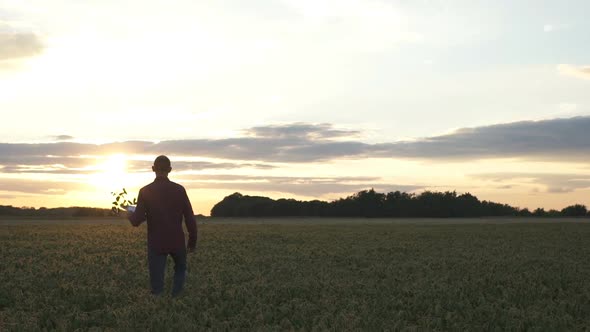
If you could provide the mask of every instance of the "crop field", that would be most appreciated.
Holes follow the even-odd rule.
[[[335,222],[316,224],[308,221],[287,223],[217,223],[212,221],[199,225],[198,252],[189,256],[189,272],[185,293],[179,298],[154,298],[149,294],[146,252],[146,227],[133,228],[124,222],[0,222],[0,331],[53,330],[223,330],[510,330],[589,330],[590,323],[590,222],[498,222],[488,221],[469,223],[365,222]],[[170,288],[172,263],[170,258],[167,270],[167,292]]]

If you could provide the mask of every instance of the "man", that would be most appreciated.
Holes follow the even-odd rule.
[[[172,297],[180,294],[183,288],[186,275],[186,266],[187,252],[195,252],[197,237],[197,227],[192,207],[184,187],[169,180],[167,175],[172,171],[170,159],[162,155],[156,158],[152,167],[156,177],[152,183],[142,188],[139,192],[135,212],[128,214],[128,219],[132,225],[136,227],[146,220],[148,229],[148,264],[152,295],[161,295],[164,289],[164,279],[167,256],[171,255],[174,261],[174,279]],[[185,238],[182,226],[183,216],[189,236],[188,243],[185,247]]]

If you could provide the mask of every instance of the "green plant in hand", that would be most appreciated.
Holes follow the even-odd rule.
[[[126,211],[129,206],[138,204],[137,203],[137,198],[133,198],[133,200],[129,200],[127,197],[128,193],[124,187],[121,192],[117,193],[115,192],[111,192],[111,195],[114,197],[114,201],[112,203],[112,208],[111,210],[114,215],[120,215],[121,211]]]

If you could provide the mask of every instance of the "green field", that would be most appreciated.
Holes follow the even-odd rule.
[[[261,224],[217,223],[210,221],[200,226],[198,252],[190,257],[186,293],[180,298],[152,298],[148,290],[145,236],[145,227],[133,228],[122,222],[57,223],[44,221],[3,222],[0,226],[0,331],[102,329],[111,330],[227,330],[244,329],[267,330],[327,330],[586,330],[590,328],[590,222],[495,222],[491,220],[455,223],[358,221],[315,224],[311,221],[280,223],[267,221]],[[169,264],[167,283],[172,272]]]

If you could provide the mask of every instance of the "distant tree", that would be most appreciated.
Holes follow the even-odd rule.
[[[257,217],[274,216],[273,210],[275,201],[267,197],[253,196],[245,196],[237,192],[226,197],[220,202],[215,205],[211,211],[211,216],[233,217],[246,216]]]
[[[520,209],[518,212],[518,216],[527,217],[529,217],[533,215],[528,208],[523,208],[525,209]]]
[[[425,191],[416,197],[418,208],[420,211],[417,216],[420,217],[451,217],[451,204],[456,198],[456,192],[449,192],[443,193],[437,192]]]
[[[561,213],[563,216],[572,217],[580,217],[588,215],[588,211],[585,205],[578,204],[574,204],[576,205],[569,206],[563,209],[562,209]]]
[[[0,206],[0,215],[12,216],[17,215],[21,212],[21,209],[8,205],[10,206]]]
[[[488,201],[482,201],[481,207],[480,216],[514,216],[518,215],[518,209],[510,206],[506,204],[501,204]]]
[[[453,213],[452,217],[474,217],[482,215],[482,205],[478,198],[474,196],[469,193],[465,193],[457,197],[456,202],[458,203],[454,205]]]
[[[42,207],[38,209],[27,207],[23,208],[19,208],[11,206],[0,206],[0,215],[11,216],[41,217],[83,217],[87,216],[98,217],[108,216],[110,214],[110,210],[106,209],[82,207],[54,208],[48,208]]]
[[[316,200],[310,201],[301,201],[283,198],[276,200],[266,197],[243,195],[237,192],[226,197],[220,202],[215,205],[211,211],[211,216],[226,217],[258,217],[293,216],[336,217],[443,217],[519,216],[527,217],[534,216],[538,217],[581,216],[589,214],[584,205],[577,205],[568,207],[562,211],[537,209],[532,212],[527,208],[521,209],[504,204],[487,201],[481,201],[469,192],[459,195],[454,191],[441,192],[425,191],[418,195],[398,191],[385,194],[377,192],[372,188],[329,202]]]
[[[384,206],[386,197],[384,194],[375,192],[376,191],[373,189],[358,192],[358,193],[353,196],[352,200],[358,212],[358,216],[369,217],[384,217]]]
[[[96,208],[82,207],[74,207],[76,208],[72,208],[72,217],[102,217],[107,216],[111,213],[107,211],[109,210]]]
[[[243,195],[237,192],[224,198],[222,201],[218,203],[212,208],[211,213],[212,216],[229,217],[239,216],[238,212],[239,206],[240,201]]]
[[[532,214],[536,217],[545,217],[547,216],[547,212],[542,208],[538,208],[534,210]]]
[[[415,216],[417,213],[417,206],[415,198],[415,194],[397,191],[386,194],[385,199],[385,215],[389,217],[406,217]]]

